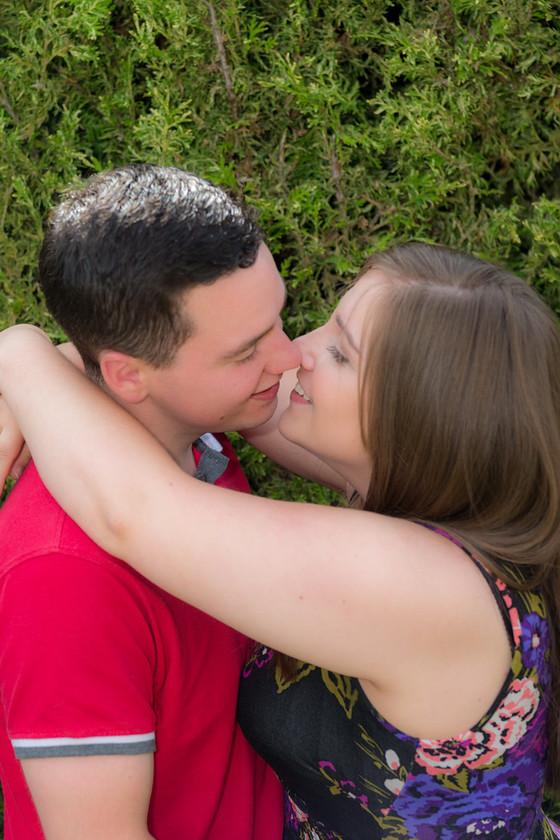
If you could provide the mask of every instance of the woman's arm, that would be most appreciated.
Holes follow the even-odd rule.
[[[4,486],[9,475],[15,479],[19,478],[23,470],[28,463],[31,457],[30,451],[24,439],[19,426],[14,416],[2,395],[0,393],[0,489]],[[72,343],[57,344],[57,349],[79,370],[83,371],[83,363],[80,355]]]
[[[365,512],[267,500],[206,485],[184,474],[146,429],[72,367],[38,329],[14,326],[0,335],[0,386],[23,431],[44,482],[63,507],[105,550],[122,558],[165,589],[266,644],[324,667],[376,681],[394,672],[395,657],[415,662],[425,656],[426,640],[435,636],[451,644],[471,622],[469,598],[450,599],[450,592],[466,592],[472,584],[472,566],[457,548],[457,562],[448,563],[449,543],[417,525]]]

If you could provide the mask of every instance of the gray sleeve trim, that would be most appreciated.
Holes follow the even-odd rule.
[[[17,759],[100,755],[132,755],[152,752],[156,751],[155,732],[138,736],[117,736],[80,738],[12,739],[12,745]]]

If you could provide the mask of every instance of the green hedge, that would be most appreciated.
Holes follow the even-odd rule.
[[[541,288],[554,307],[560,308],[559,261],[560,52],[559,3],[544,0],[441,0],[432,3],[380,0],[295,0],[291,2],[224,0],[25,0],[3,4],[0,23],[0,276],[3,287],[0,326],[28,320],[43,326],[55,337],[63,337],[47,316],[35,283],[35,269],[44,218],[62,190],[79,177],[133,160],[182,165],[242,193],[259,209],[268,240],[289,286],[287,329],[292,335],[314,327],[369,252],[401,239],[420,238],[460,247],[509,266]],[[269,492],[280,493],[283,474],[271,478],[258,459],[246,456],[255,483]]]
[[[457,246],[509,266],[540,288],[553,306],[560,310],[560,25],[559,4],[550,0],[435,0],[431,2],[376,0],[131,0],[5,0],[0,11],[0,273],[3,291],[0,307],[0,327],[23,320],[43,325],[55,338],[63,337],[48,317],[34,280],[44,217],[61,191],[79,177],[133,160],[182,165],[238,191],[259,209],[269,243],[289,286],[286,326],[292,335],[315,326],[370,251],[397,241],[418,238]],[[243,455],[256,488],[297,498],[327,498],[297,481],[284,488],[285,476],[248,452]]]

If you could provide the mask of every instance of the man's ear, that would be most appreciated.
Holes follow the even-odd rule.
[[[146,373],[146,364],[142,361],[119,351],[109,350],[102,350],[99,355],[99,363],[102,375],[109,390],[125,402],[138,403],[144,400],[148,394],[148,379]]]

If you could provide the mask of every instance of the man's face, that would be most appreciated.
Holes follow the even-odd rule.
[[[160,429],[166,437],[176,435],[178,440],[187,436],[193,439],[207,431],[226,431],[254,427],[269,419],[276,409],[278,384],[284,371],[299,366],[299,351],[283,332],[280,314],[285,302],[285,286],[267,246],[261,244],[255,263],[251,267],[237,270],[209,285],[199,285],[184,293],[183,302],[193,332],[178,351],[172,364],[166,368],[151,368],[149,391]]]

